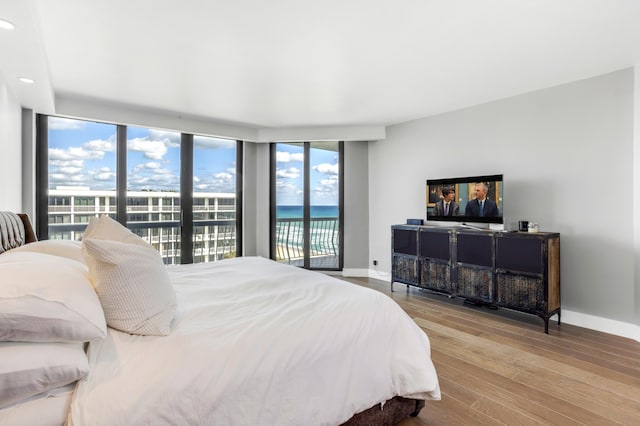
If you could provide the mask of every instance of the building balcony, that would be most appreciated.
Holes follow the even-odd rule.
[[[324,218],[311,218],[309,225],[309,250],[310,266],[316,268],[327,268],[331,269],[339,267],[339,229],[338,218],[332,217]],[[297,266],[304,266],[304,236],[303,219],[299,218],[276,219],[276,261],[291,264]]]

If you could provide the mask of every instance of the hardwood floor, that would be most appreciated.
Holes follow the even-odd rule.
[[[428,401],[418,417],[402,421],[399,426],[450,425],[538,425],[543,424],[572,425],[640,425],[640,342],[566,324],[558,326],[556,316],[550,323],[548,335],[544,334],[543,321],[538,317],[501,309],[496,311],[483,307],[464,305],[460,300],[431,294],[412,288],[407,293],[405,285],[394,284],[395,293],[391,293],[387,282],[364,278],[344,278],[351,282],[379,290],[391,296],[429,336],[432,348],[432,358],[438,374],[442,393],[442,401]]]

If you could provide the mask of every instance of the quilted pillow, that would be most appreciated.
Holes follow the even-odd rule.
[[[73,382],[85,377],[89,371],[88,361],[82,343],[34,343],[12,342],[0,342],[0,396],[0,409],[17,402],[38,394]]]
[[[79,262],[61,257],[40,253],[12,251],[0,255],[0,334],[0,341],[47,342],[61,342],[70,341],[83,342],[102,339],[106,336],[106,327],[103,310],[89,280],[87,267]]]
[[[128,333],[142,335],[169,335],[170,327],[176,309],[176,297],[165,266],[158,252],[149,245],[131,244],[119,241],[85,238],[83,242],[83,248],[90,272],[90,276],[103,308],[107,324],[111,327]]]

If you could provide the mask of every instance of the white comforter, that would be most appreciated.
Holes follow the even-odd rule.
[[[237,258],[214,263],[169,267],[178,298],[178,309],[169,337],[135,336],[112,330],[104,341],[91,344],[89,349],[90,375],[76,387],[68,420],[74,425],[334,425],[345,421],[355,414],[396,395],[427,399],[439,399],[440,391],[427,337],[396,303],[381,293],[320,274],[258,258]]]

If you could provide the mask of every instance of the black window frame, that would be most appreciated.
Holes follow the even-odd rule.
[[[310,249],[310,157],[311,141],[304,141],[302,142],[270,142],[269,153],[270,164],[269,171],[270,186],[269,193],[270,204],[269,208],[270,220],[269,232],[270,238],[269,255],[272,260],[276,260],[276,219],[277,221],[276,189],[277,147],[278,143],[302,143],[304,148],[304,175],[303,184],[304,198],[303,202],[304,252],[304,264],[302,268],[319,271],[342,271],[344,267],[344,141],[338,141],[338,162],[339,166],[338,175],[338,235],[339,243],[338,266],[335,268],[327,268],[311,267],[309,254]]]
[[[181,206],[180,222],[181,244],[180,264],[193,263],[192,241],[194,224],[193,219],[192,190],[193,186],[193,133],[181,132],[180,186],[181,193],[177,204],[175,204],[175,198],[168,198],[170,205],[177,205]],[[49,148],[48,133],[48,114],[36,114],[35,191],[35,227],[39,240],[49,239],[49,197],[48,193],[49,175],[48,152]],[[124,226],[127,227],[127,166],[126,162],[127,150],[127,125],[116,124],[116,212],[115,219]],[[242,196],[243,174],[242,170],[244,141],[236,139],[236,215],[235,219],[236,237],[235,251],[236,257],[243,256],[242,234],[243,212],[242,206],[243,202]],[[104,122],[88,119],[79,118],[76,120],[110,124]],[[190,154],[185,151],[190,150]]]

